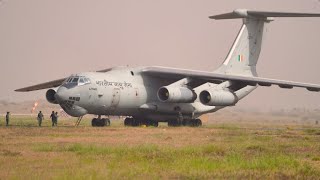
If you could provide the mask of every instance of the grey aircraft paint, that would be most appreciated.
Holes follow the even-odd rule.
[[[144,124],[157,126],[157,122],[168,122],[169,125],[188,125],[197,126],[201,125],[201,120],[196,118],[206,113],[214,112],[222,108],[229,106],[234,106],[240,100],[249,94],[259,86],[266,86],[277,85],[282,88],[302,87],[312,91],[320,92],[320,85],[310,84],[263,78],[257,77],[256,66],[260,54],[264,29],[264,24],[273,21],[273,17],[320,17],[320,14],[291,13],[275,12],[263,12],[243,10],[235,10],[234,12],[209,17],[213,19],[243,19],[243,24],[238,35],[225,60],[221,66],[214,72],[207,72],[179,69],[160,67],[139,67],[135,68],[123,67],[118,67],[95,72],[79,73],[69,77],[16,90],[21,92],[58,87],[57,91],[52,89],[48,90],[46,96],[48,101],[52,103],[59,104],[70,116],[81,117],[87,114],[91,114],[98,115],[98,119],[93,119],[92,124],[97,125],[103,115],[107,115],[128,116],[125,121],[125,125],[137,125]]]

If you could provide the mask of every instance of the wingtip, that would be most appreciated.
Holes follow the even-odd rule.
[[[220,20],[225,19],[231,19],[244,18],[248,17],[248,10],[246,9],[236,9],[231,12],[222,14],[212,15],[214,16],[209,16],[210,19]]]
[[[15,89],[17,90],[13,90],[16,92],[26,92],[22,89]]]

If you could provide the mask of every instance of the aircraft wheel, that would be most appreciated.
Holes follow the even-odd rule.
[[[175,127],[181,126],[182,125],[182,121],[178,120],[174,120],[172,121],[168,121],[168,126]]]
[[[147,127],[152,126],[154,126],[154,121],[150,120],[146,120],[145,123],[145,124]]]
[[[97,125],[97,119],[95,118],[93,118],[91,122],[92,127],[96,127]]]
[[[178,119],[176,122],[176,126],[178,127],[183,125],[183,121],[185,120],[181,119]]]
[[[95,127],[101,127],[102,121],[101,119],[96,119],[95,122]]]
[[[141,126],[144,126],[149,127],[151,123],[150,120],[140,120],[138,124]]]
[[[106,123],[106,119],[103,118],[103,119],[98,120],[98,126],[100,127],[104,127]]]
[[[148,127],[150,126],[157,127],[159,126],[159,123],[157,121],[151,120],[147,120],[142,123]]]
[[[170,127],[174,127],[175,125],[175,120],[173,121],[168,121],[168,126]]]
[[[159,125],[160,124],[156,121],[150,120],[148,121],[149,125],[149,126],[158,127]]]
[[[135,119],[133,118],[131,118],[131,126],[134,127],[136,123]]]
[[[153,121],[153,125],[154,127],[158,127],[159,125],[160,124],[156,121]]]
[[[104,118],[100,120],[100,127],[109,126],[110,126],[111,122],[110,123],[110,119],[106,118]]]
[[[202,126],[202,121],[199,119],[194,120],[196,121],[196,126],[198,127]]]
[[[197,123],[198,125],[197,119],[192,119],[190,125],[192,127],[197,127],[198,126]]]
[[[192,127],[193,123],[192,125],[192,120],[184,120],[183,122],[183,126],[188,126]]]
[[[125,118],[124,123],[125,126],[132,126],[132,119],[130,118]]]
[[[133,117],[133,121],[132,126],[136,127],[141,125],[141,121],[138,119],[134,119]]]
[[[126,126],[130,126],[135,127],[140,125],[141,123],[141,121],[133,118],[126,118],[124,122],[125,127]]]
[[[185,118],[182,122],[182,126],[188,126],[189,124],[189,120],[185,120]]]

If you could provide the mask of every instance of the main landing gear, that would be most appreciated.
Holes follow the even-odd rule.
[[[126,118],[124,121],[124,125],[126,126],[130,126],[134,127],[141,126],[146,125],[144,126],[150,127],[148,126],[158,127],[158,125],[159,125],[157,121],[147,120],[143,120],[132,118]]]
[[[199,119],[186,119],[182,120],[178,118],[177,120],[169,121],[168,122],[168,126],[173,127],[183,126],[198,127],[202,126],[202,121]]]
[[[91,122],[92,126],[95,127],[99,127],[110,126],[111,122],[110,124],[110,119],[106,118],[101,118],[101,115],[99,115],[98,118],[93,118]]]

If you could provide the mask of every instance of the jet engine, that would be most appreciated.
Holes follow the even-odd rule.
[[[53,104],[58,104],[58,102],[56,98],[55,97],[56,91],[52,89],[49,89],[46,93],[46,97],[47,101]]]
[[[178,103],[190,103],[195,101],[197,97],[196,93],[193,91],[185,87],[174,87],[164,86],[166,87],[161,87],[158,91],[158,96],[159,100],[163,102]]]
[[[238,101],[239,100],[237,96],[233,93],[229,91],[223,90],[211,89],[213,90],[205,90],[201,92],[199,98],[201,103],[205,105],[212,106],[231,106],[235,105]]]

